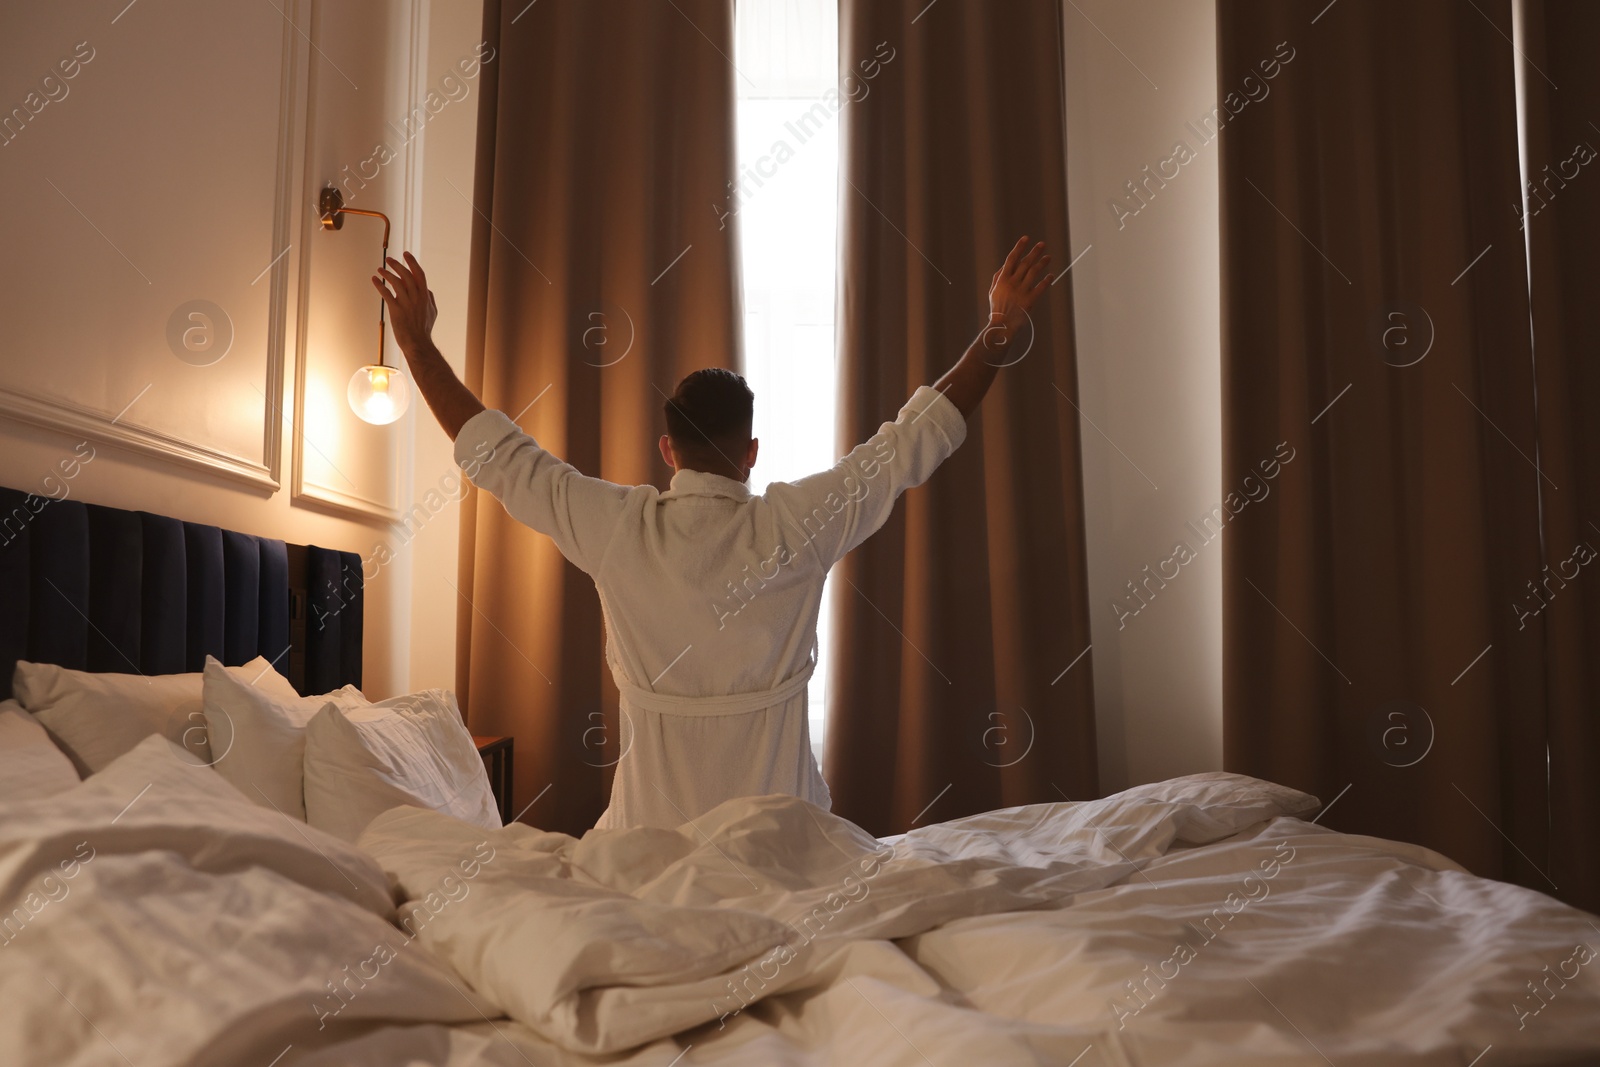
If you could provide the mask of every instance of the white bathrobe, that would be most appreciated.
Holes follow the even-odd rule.
[[[610,804],[597,827],[680,826],[729,798],[777,793],[794,794],[827,809],[831,800],[810,747],[806,689],[815,661],[816,628],[824,579],[832,565],[883,525],[904,489],[921,484],[965,440],[966,422],[951,400],[925,385],[904,405],[898,417],[828,470],[791,483],[773,483],[758,497],[742,482],[696,470],[678,470],[665,494],[650,486],[625,486],[586,476],[543,449],[500,411],[488,410],[467,421],[455,443],[456,458],[478,486],[499,499],[513,518],[551,537],[566,558],[593,578],[600,596],[607,632],[606,656],[621,697],[620,748]]]

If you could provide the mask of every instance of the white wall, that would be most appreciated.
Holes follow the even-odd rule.
[[[0,149],[0,188],[13,208],[0,217],[0,316],[10,327],[0,339],[0,485],[179,518],[372,556],[379,544],[398,549],[383,568],[368,567],[364,688],[374,698],[454,680],[454,601],[441,595],[439,576],[454,576],[458,511],[453,502],[408,529],[389,520],[439,485],[450,464],[442,435],[423,407],[390,428],[355,423],[343,406],[343,382],[374,350],[378,300],[366,279],[376,261],[382,224],[354,218],[336,235],[320,231],[313,211],[318,190],[385,140],[405,150],[350,206],[386,211],[395,222],[395,244],[424,254],[441,307],[440,346],[460,363],[470,208],[442,179],[470,195],[479,77],[469,79],[409,142],[393,126],[473,50],[480,37],[481,4],[470,0],[352,0],[313,9],[308,0],[244,8],[192,0],[155,4],[11,5],[0,18],[0,114],[9,115],[82,40],[95,54],[30,117],[14,121]],[[233,348],[216,364],[199,367],[170,351],[165,324],[178,300],[210,297],[228,308],[237,328]],[[222,448],[234,472],[209,467],[194,441]],[[62,480],[59,464],[87,448],[95,458]],[[125,397],[139,399],[115,420]]]
[[[1221,767],[1221,542],[1201,545],[1185,524],[1205,514],[1222,499],[1217,142],[1207,143],[1185,124],[1208,115],[1217,102],[1215,4],[1210,0],[1068,0],[1064,5],[1070,221],[1074,256],[1093,245],[1073,269],[1085,474],[1089,581],[1102,789],[1113,792],[1128,785]],[[1127,595],[1126,584],[1168,558],[1179,540],[1196,547],[1196,557],[1134,614],[1125,615],[1111,605]],[[1195,153],[1163,187],[1152,181],[1142,206],[1124,186],[1172,155],[1179,140]]]
[[[460,497],[466,484],[458,479],[450,441],[430,415],[416,420],[413,507],[421,503],[428,518],[425,526],[403,525],[396,543],[411,558],[411,632],[408,689],[455,688],[456,583],[460,524]],[[416,255],[426,268],[439,310],[434,341],[459,375],[465,372],[466,309],[472,221],[477,108],[485,78],[493,77],[497,56],[471,84],[471,95],[441,113],[426,128],[423,138],[422,200],[424,210]],[[450,0],[433,4],[429,24],[426,69],[433,85],[476,49],[482,38],[482,0]]]

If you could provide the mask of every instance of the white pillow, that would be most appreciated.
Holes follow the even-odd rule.
[[[221,776],[256,804],[274,809],[305,822],[306,816],[302,782],[306,724],[330,700],[346,707],[366,704],[360,691],[350,685],[329,694],[304,697],[271,693],[249,684],[213,658],[207,657],[203,678],[203,713],[211,755],[211,765]]]
[[[71,762],[50,738],[46,731],[14,700],[0,701],[0,803],[49,797],[77,785],[81,779]]]
[[[502,826],[482,759],[462,720],[453,693],[435,688],[355,709],[342,709],[330,702],[308,724],[304,768],[307,821],[314,826],[352,843],[376,815],[397,806],[412,805],[450,815],[486,829]]]
[[[187,750],[198,764],[211,761],[203,709],[202,676],[200,672],[153,676],[75,671],[55,665],[18,661],[13,679],[14,698],[55,736],[82,774],[93,774],[132,749],[146,737],[157,733]],[[226,668],[237,677],[270,691],[294,697],[293,687],[261,656],[242,666]]]

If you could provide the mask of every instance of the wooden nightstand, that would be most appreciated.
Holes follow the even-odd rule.
[[[479,753],[483,759],[490,784],[498,805],[502,823],[509,823],[517,813],[513,805],[513,756],[514,738],[510,736],[482,736],[474,735],[473,739]]]

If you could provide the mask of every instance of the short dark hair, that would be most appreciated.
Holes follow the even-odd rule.
[[[741,375],[723,368],[709,368],[696,371],[683,378],[673,395],[664,402],[668,436],[676,444],[692,447],[749,440],[753,426],[754,393]]]

